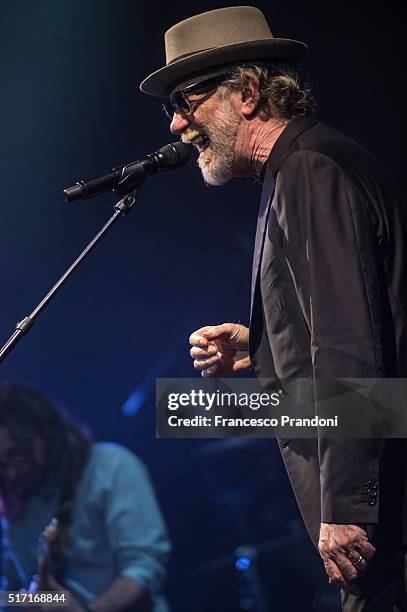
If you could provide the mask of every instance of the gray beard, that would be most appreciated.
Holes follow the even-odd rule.
[[[233,164],[235,144],[240,123],[240,118],[235,112],[232,106],[228,100],[224,100],[212,116],[210,124],[201,124],[210,140],[209,152],[210,160],[204,158],[205,154],[199,156],[198,160],[198,164],[203,176],[205,183],[212,186],[220,186],[230,180],[233,176],[232,168]]]

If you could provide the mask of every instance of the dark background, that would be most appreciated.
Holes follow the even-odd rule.
[[[247,442],[235,448],[201,440],[156,440],[154,422],[154,383],[156,376],[193,376],[187,345],[190,332],[207,323],[248,320],[251,254],[260,188],[250,180],[236,180],[221,188],[205,188],[197,168],[190,167],[149,180],[139,194],[138,205],[126,219],[122,219],[1,366],[0,380],[15,380],[33,385],[56,401],[70,407],[75,416],[90,424],[97,438],[115,440],[133,449],[149,466],[175,546],[167,590],[174,612],[232,612],[242,608],[249,583],[233,569],[233,550],[240,544],[259,543],[259,577],[266,591],[269,610],[335,611],[334,594],[325,584],[318,557],[304,536],[274,441]],[[163,32],[177,21],[200,12],[241,2],[138,2],[134,0],[2,0],[0,4],[0,113],[1,299],[0,338],[7,339],[18,320],[27,315],[112,212],[113,194],[78,204],[65,205],[61,189],[77,181],[147,154],[173,139],[158,100],[141,94],[137,86],[144,77],[164,63]],[[319,102],[320,118],[357,139],[385,164],[395,181],[402,182],[404,170],[401,124],[404,73],[401,62],[401,37],[405,30],[395,2],[388,2],[378,11],[371,2],[276,1],[252,3],[264,11],[275,35],[303,40],[312,48],[307,61]]]

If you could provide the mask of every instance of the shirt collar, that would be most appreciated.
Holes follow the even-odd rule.
[[[293,118],[287,125],[276,141],[267,160],[263,166],[260,176],[261,183],[263,182],[267,164],[271,165],[273,177],[275,177],[283,160],[286,158],[290,151],[292,144],[299,136],[301,134],[315,125],[319,121],[314,114],[310,116],[304,117],[304,116]]]

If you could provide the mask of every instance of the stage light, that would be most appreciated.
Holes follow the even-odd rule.
[[[250,568],[252,561],[249,557],[245,556],[241,556],[236,560],[235,565],[236,569],[239,571],[245,571]]]

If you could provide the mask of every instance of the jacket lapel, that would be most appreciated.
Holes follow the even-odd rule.
[[[265,232],[270,211],[271,202],[274,192],[275,184],[274,180],[284,159],[289,155],[299,135],[308,130],[318,123],[318,119],[313,115],[305,117],[297,117],[291,120],[277,140],[266,163],[266,168],[257,225],[252,270],[251,297],[250,320],[252,319],[252,315],[256,285],[258,277],[263,251]]]
[[[264,242],[265,232],[270,209],[270,205],[274,191],[275,184],[272,174],[272,169],[270,164],[267,164],[261,199],[257,223],[252,269],[251,297],[250,320],[252,314],[254,295],[257,279],[259,272],[260,265]]]

